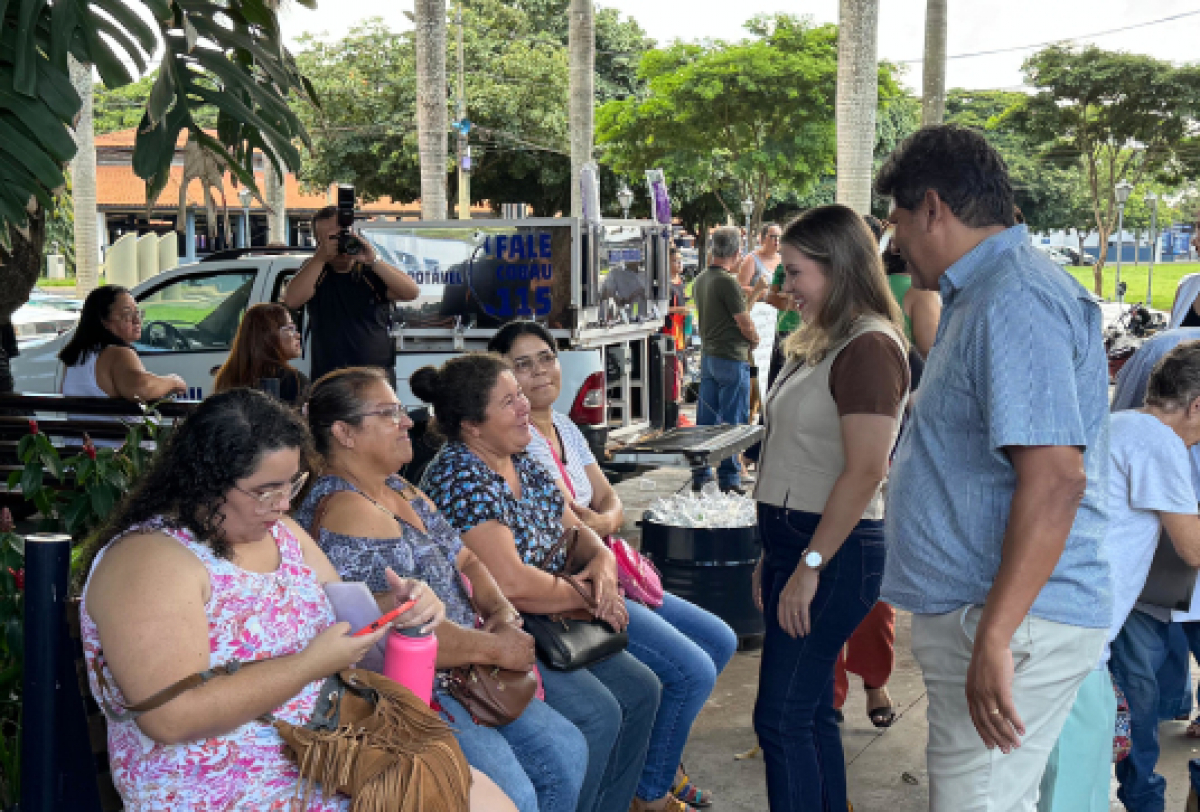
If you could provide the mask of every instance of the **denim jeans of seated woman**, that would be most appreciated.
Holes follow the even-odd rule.
[[[670,791],[693,723],[712,691],[717,677],[727,664],[737,648],[737,637],[724,621],[696,605],[667,593],[660,608],[652,610],[640,604],[626,600],[630,618],[628,652],[651,669],[662,684],[662,694],[650,739],[646,763],[636,793],[637,797],[650,801],[659,799]]]
[[[445,691],[439,689],[435,697],[444,709],[442,715],[451,727],[470,765],[487,775],[504,791],[520,812],[546,812],[575,809],[584,776],[579,767],[588,759],[588,745],[582,733],[571,722],[540,700],[534,699],[518,719],[503,727],[491,728],[475,724],[468,711]]]
[[[1116,765],[1115,772],[1119,785],[1118,798],[1129,812],[1164,812],[1166,779],[1155,771],[1160,751],[1158,728],[1161,695],[1157,675],[1168,655],[1170,625],[1136,609],[1130,614],[1120,632],[1112,642],[1109,668],[1115,682],[1126,697],[1130,713],[1130,751],[1127,757]]]
[[[653,672],[627,652],[622,652],[588,668],[567,672],[553,670],[543,664],[539,665],[548,705],[567,718],[582,732],[589,748],[576,812],[627,812],[642,774],[662,687]]]
[[[862,520],[821,572],[819,585],[810,606],[810,633],[794,639],[780,627],[777,616],[780,594],[798,566],[821,517],[817,514],[758,504],[759,531],[763,544],[762,591],[765,614],[765,634],[754,723],[765,760],[769,806],[772,812],[844,812],[847,808],[847,788],[841,736],[833,708],[834,666],[839,652],[878,599],[885,558],[882,522]]]

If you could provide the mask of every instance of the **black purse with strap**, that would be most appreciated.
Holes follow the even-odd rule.
[[[595,617],[596,601],[591,589],[571,574],[550,571],[549,567],[560,551],[566,549],[568,563],[578,534],[578,528],[569,528],[544,558],[539,568],[566,582],[582,596],[589,608],[548,614],[522,613],[524,628],[534,639],[539,658],[550,668],[563,671],[571,671],[590,666],[623,651],[628,645],[627,631],[616,632],[609,624]]]

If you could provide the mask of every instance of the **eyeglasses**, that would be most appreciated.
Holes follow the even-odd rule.
[[[264,515],[272,512],[274,507],[281,500],[285,499],[290,502],[300,493],[309,476],[309,472],[300,472],[282,488],[277,488],[265,491],[249,491],[234,485],[234,489],[239,491],[257,500],[258,505],[256,509],[257,514]]]
[[[362,412],[355,416],[359,418],[370,416],[388,417],[395,425],[399,426],[403,418],[409,418],[409,414],[407,408],[401,403],[392,403],[375,410]]]
[[[146,311],[143,309],[138,309],[131,312],[127,312],[113,317],[114,321],[130,323],[135,322],[143,322],[146,317]]]
[[[520,375],[529,375],[533,374],[540,369],[546,369],[551,368],[557,361],[557,355],[548,349],[533,356],[524,356],[513,361],[513,368]]]
[[[288,334],[294,335],[298,333],[298,329],[295,324],[285,324],[279,328],[281,332]]]

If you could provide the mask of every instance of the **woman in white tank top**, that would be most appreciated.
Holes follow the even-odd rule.
[[[86,297],[79,322],[71,338],[58,355],[65,367],[61,390],[64,395],[96,397],[115,397],[146,401],[160,399],[168,395],[185,393],[188,385],[177,375],[158,376],[146,371],[131,344],[141,336],[142,317],[131,294],[123,286],[105,285],[94,290]]]

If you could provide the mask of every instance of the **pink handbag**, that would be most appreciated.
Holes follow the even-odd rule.
[[[613,553],[616,560],[618,573],[618,583],[625,596],[652,609],[661,608],[664,593],[660,575],[654,565],[623,539],[613,536],[607,536],[602,540]],[[547,439],[546,444],[559,470],[564,485],[574,498],[575,489],[568,472],[553,445]]]
[[[618,573],[618,581],[626,596],[653,609],[661,607],[664,597],[660,574],[651,562],[643,556],[623,539],[610,535],[603,540],[616,557]]]

